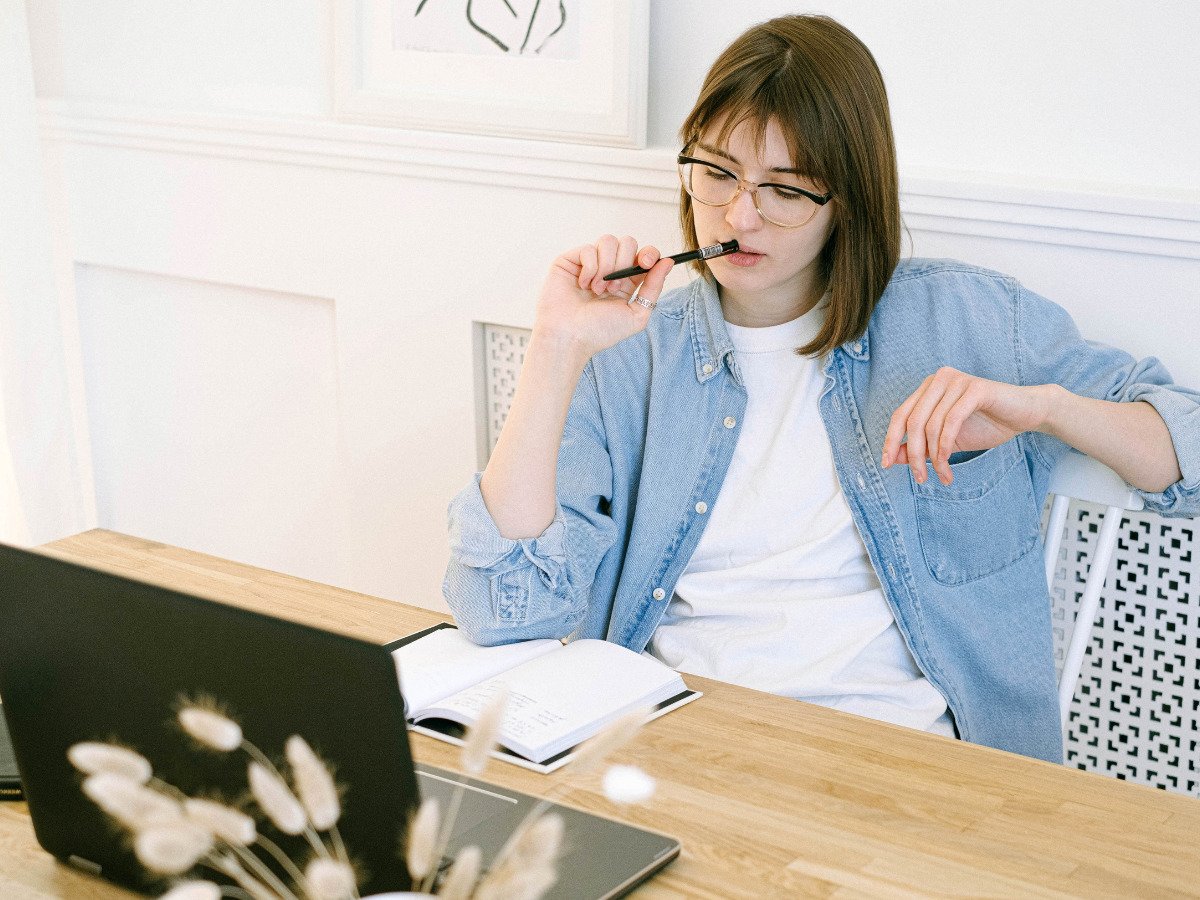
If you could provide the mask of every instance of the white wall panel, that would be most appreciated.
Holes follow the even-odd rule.
[[[38,96],[63,96],[197,110],[233,110],[276,114],[327,115],[332,108],[332,87],[328,76],[332,63],[331,0],[203,0],[26,0],[34,53],[34,73]]]
[[[93,441],[99,526],[252,562],[324,582],[341,580],[338,551],[344,525],[344,494],[341,475],[334,304],[327,299],[262,291],[82,264],[77,270],[77,293],[89,424]]]

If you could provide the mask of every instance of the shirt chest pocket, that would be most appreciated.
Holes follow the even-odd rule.
[[[927,468],[928,476],[924,484],[913,481],[918,532],[923,556],[932,577],[942,584],[960,585],[994,574],[1027,555],[1037,547],[1040,534],[1040,518],[1029,474],[1017,440],[1010,440],[977,456],[951,466],[954,478],[950,485],[943,485],[931,468]]]

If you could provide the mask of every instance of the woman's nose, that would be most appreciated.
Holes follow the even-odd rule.
[[[727,207],[726,219],[730,226],[739,231],[749,230],[761,226],[762,219],[755,205],[753,196],[749,190],[741,189]]]

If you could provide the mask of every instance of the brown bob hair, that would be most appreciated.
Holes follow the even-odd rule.
[[[832,195],[834,226],[819,259],[820,272],[832,291],[829,312],[822,330],[796,353],[819,356],[864,334],[873,310],[899,260],[901,225],[895,148],[885,86],[876,61],[865,45],[845,27],[827,16],[789,14],[754,26],[737,38],[711,66],[695,104],[679,131],[686,149],[718,121],[717,144],[724,144],[738,124],[749,123],[755,140],[761,147],[770,119],[779,122],[795,164]],[[683,238],[689,250],[697,248],[692,200],[680,187],[680,219]],[[705,278],[713,277],[706,263],[692,263]]]

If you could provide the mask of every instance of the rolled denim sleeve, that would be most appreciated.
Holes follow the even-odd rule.
[[[1069,314],[1054,303],[1019,287],[1017,293],[1017,338],[1021,385],[1056,383],[1078,395],[1118,402],[1146,401],[1162,416],[1172,439],[1182,478],[1161,492],[1138,491],[1148,509],[1169,517],[1200,516],[1200,392],[1176,385],[1164,365],[1154,356],[1139,360],[1121,350],[1082,338]],[[1048,467],[1052,467],[1067,445],[1040,432],[1034,436],[1034,444]]]
[[[586,611],[593,580],[601,559],[615,541],[616,527],[608,514],[612,487],[612,468],[606,447],[594,377],[589,364],[571,403],[558,460],[556,510],[552,523],[537,537],[513,540],[502,536],[486,507],[479,488],[480,473],[452,500],[449,509],[450,560],[443,584],[443,594],[463,632],[476,643],[490,645],[536,638],[564,638],[576,628]]]

